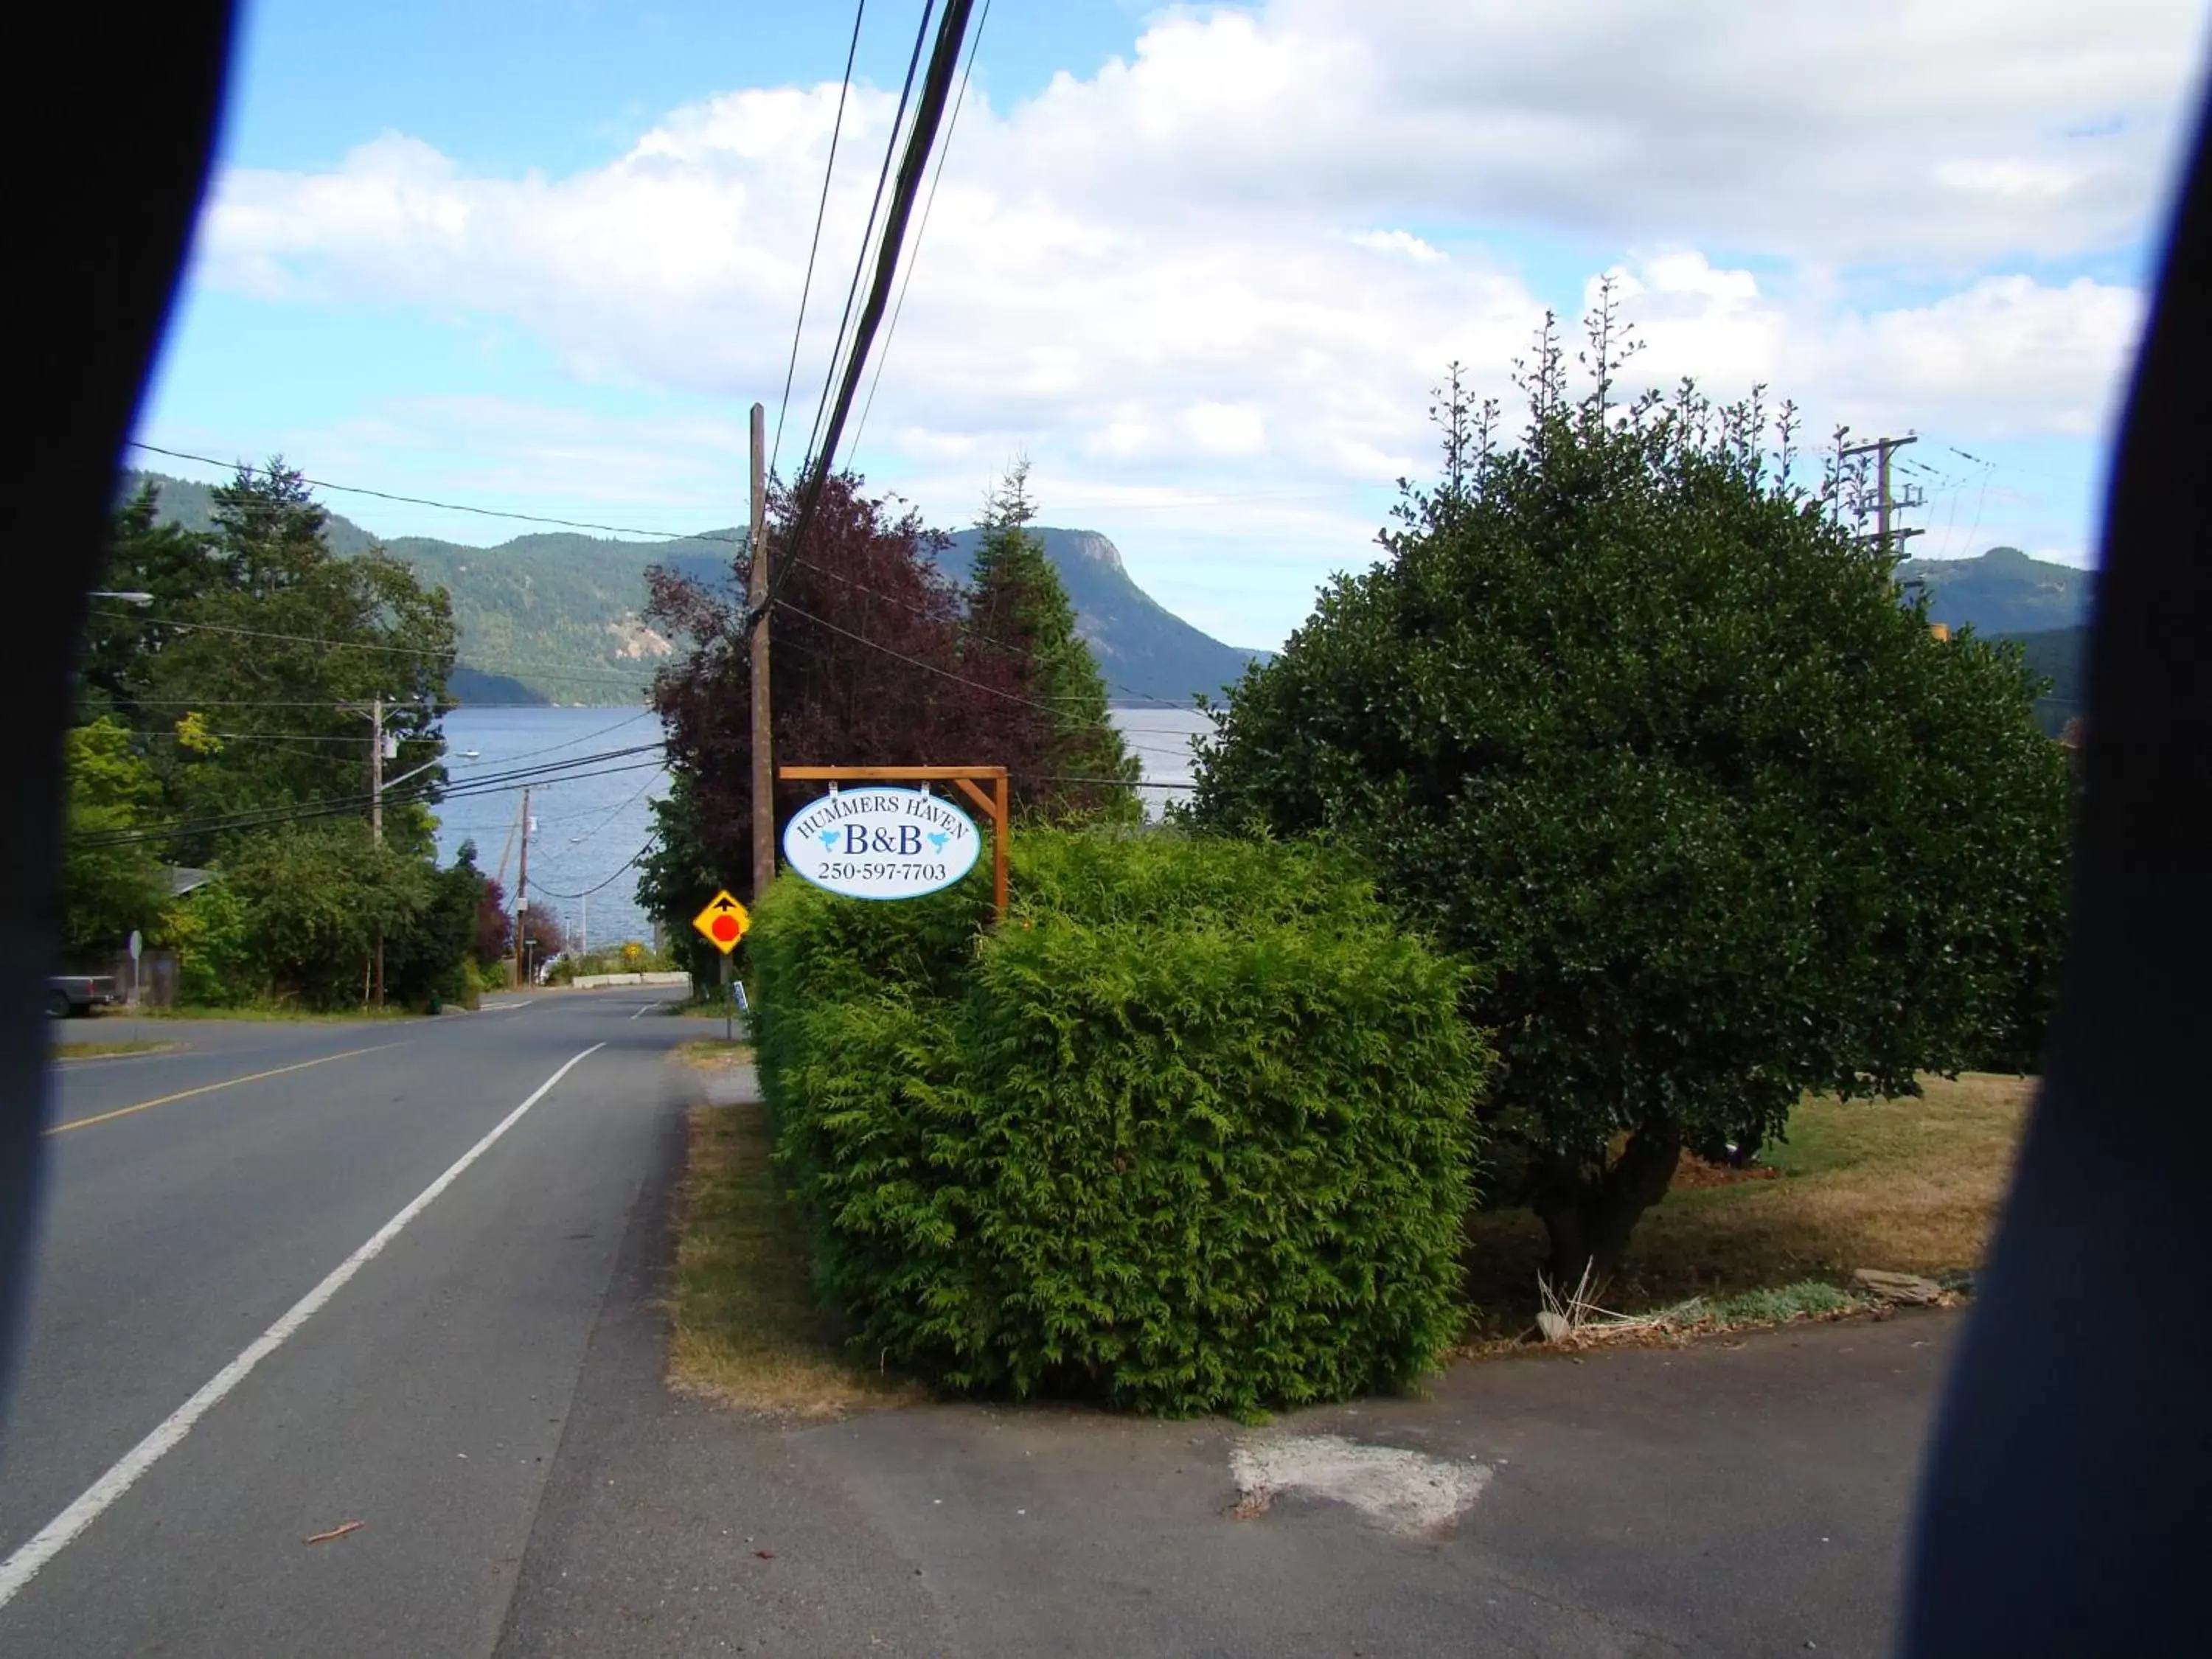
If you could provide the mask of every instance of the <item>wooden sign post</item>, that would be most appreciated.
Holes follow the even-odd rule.
[[[994,829],[994,873],[995,908],[998,921],[1004,921],[1008,904],[1008,840],[1010,818],[1008,775],[1004,766],[818,766],[793,765],[775,769],[780,781],[836,782],[951,782],[991,818]],[[979,786],[989,784],[989,793]]]

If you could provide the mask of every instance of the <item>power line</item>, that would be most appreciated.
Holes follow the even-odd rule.
[[[1058,716],[1062,712],[1046,703],[986,684],[870,639],[786,601],[775,601],[780,608],[841,635],[901,661],[990,696]]]
[[[898,596],[881,592],[815,560],[801,559],[798,561],[819,574],[839,581],[861,593],[901,607],[915,615],[928,618],[933,613]],[[1121,691],[1132,699],[1159,707],[1182,708],[1187,705],[1140,693],[1121,683],[1106,678],[1102,672],[1101,681],[1109,687]],[[972,623],[963,623],[968,636],[1009,653],[1019,654],[1024,648],[974,629]]]
[[[812,456],[830,395],[862,276],[867,268],[869,249],[900,137],[935,1],[925,0],[883,159],[848,292],[825,370],[824,380],[808,436],[806,455]]]
[[[502,757],[502,763],[510,764],[516,761],[530,758],[599,738],[652,715],[655,711],[648,707],[611,725],[562,742]]]
[[[662,768],[632,795],[611,811],[601,813],[595,806],[580,812],[554,817],[543,821],[548,824],[565,824],[587,816],[596,819],[592,828],[567,839],[567,845],[579,845],[592,838],[645,797],[666,768],[665,762]]]
[[[386,799],[408,803],[432,803],[511,791],[526,783],[568,781],[665,764],[665,744],[659,743],[608,750],[545,765],[518,769],[442,783],[430,780],[384,792]],[[76,844],[90,847],[250,830],[302,818],[361,810],[371,803],[374,795],[365,793],[252,808],[145,831],[118,831],[82,837]],[[592,770],[579,769],[659,750],[663,758]]]
[[[421,657],[441,658],[454,655],[453,650],[391,645],[296,635],[216,623],[157,618],[149,620],[155,626],[310,645],[327,649],[353,649]],[[134,619],[131,612],[94,609],[90,615],[127,620]]]
[[[433,647],[409,647],[298,635],[224,624],[169,618],[142,618],[125,611],[94,609],[90,615],[118,619],[144,621],[150,626],[313,646],[327,650],[349,649],[437,659],[451,657],[455,665],[459,665],[459,646],[449,651]],[[636,677],[611,671],[560,670],[503,659],[484,659],[478,661],[499,663],[499,666],[548,678],[599,681],[635,685]],[[466,665],[477,667],[477,661]]]
[[[779,404],[774,445],[771,449],[768,470],[773,476],[787,412],[826,211],[844,111],[852,81],[854,65],[866,0],[858,0],[848,57],[840,90],[816,222],[811,244],[787,375]]]
[[[299,482],[317,489],[485,517],[619,535],[645,537],[665,542],[702,542],[742,545],[741,535],[692,534],[574,520],[507,510],[489,508],[401,494],[301,476]],[[128,447],[219,468],[234,468],[238,473],[251,477],[274,477],[269,470],[131,440]]]
[[[174,841],[198,836],[241,833],[360,812],[370,805],[374,797],[365,793],[358,796],[327,797],[285,807],[273,807],[224,819],[191,821],[142,830],[115,832],[82,838],[74,844],[88,848]],[[442,788],[434,785],[417,792],[386,791],[386,803],[431,805],[512,792],[523,785],[513,781],[477,786],[460,785]],[[548,781],[554,783],[578,781],[665,765],[665,761],[641,761],[562,775]]]
[[[951,88],[973,0],[947,0],[877,252],[876,272],[854,334],[843,375],[820,446],[805,468],[804,486],[787,546],[791,556],[775,574],[759,606],[748,610],[744,632],[749,636],[788,580],[793,560],[805,552],[809,530],[835,460],[837,445],[895,278],[906,227]]]
[[[865,430],[888,356],[890,339],[894,337],[933,208],[934,200],[964,102],[965,94],[988,21],[991,0],[984,0],[946,129],[945,143],[939,149],[921,216],[915,239],[915,256],[908,259],[885,333],[884,349],[878,356],[876,368],[854,434],[854,446],[857,452]]]
[[[573,894],[556,892],[541,886],[537,890],[539,895],[571,902],[579,901],[599,891],[610,885],[623,873],[635,866],[654,845],[656,837],[649,836],[626,861],[607,878],[593,886]]]

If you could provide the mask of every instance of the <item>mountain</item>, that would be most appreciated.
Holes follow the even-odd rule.
[[[2092,571],[2035,560],[2015,548],[1999,546],[1972,558],[1953,560],[1913,559],[1901,562],[1895,574],[1899,583],[1923,582],[1930,598],[1929,620],[1957,627],[1969,623],[1984,635],[2021,635],[2086,625],[2094,593],[2095,574]]]
[[[1174,615],[1144,592],[1129,575],[1115,545],[1103,535],[1083,530],[1032,526],[1063,580],[1077,614],[1078,629],[1097,663],[1113,702],[1164,701],[1187,706],[1195,692],[1216,697],[1255,660],[1266,661],[1272,653],[1225,645]],[[956,581],[967,580],[981,532],[972,529],[957,533],[939,559],[940,568]]]
[[[453,690],[465,702],[628,704],[642,700],[653,672],[675,646],[641,621],[646,568],[663,563],[708,583],[726,580],[742,531],[718,530],[663,542],[617,541],[575,532],[534,533],[487,548],[411,536],[381,544],[427,581],[450,592],[462,643]],[[1182,706],[1197,692],[1214,693],[1263,653],[1237,649],[1211,638],[1157,604],[1130,579],[1112,542],[1095,532],[1046,528],[1039,532],[1069,591],[1081,632],[1117,701],[1166,701]],[[209,485],[158,475],[125,472],[121,494],[126,498],[148,481],[158,486],[161,519],[197,530],[211,530],[213,501]],[[380,544],[370,532],[333,512],[326,531],[333,550],[353,556]],[[949,577],[963,578],[970,567],[977,532],[957,535],[940,562]]]
[[[2020,642],[2031,672],[2051,683],[2035,705],[2035,718],[2045,731],[2056,737],[2081,707],[2083,660],[2096,579],[2094,572],[2033,559],[2016,548],[1999,545],[1973,558],[1953,560],[1913,559],[1900,563],[1895,574],[1901,584],[1920,583],[1929,596],[1929,619],[1956,628],[1971,625],[1982,637]]]
[[[2034,708],[2036,721],[2049,736],[2059,736],[2069,720],[2082,712],[2085,692],[2084,672],[2088,629],[2085,625],[1991,637],[2014,641],[2023,647],[2027,666],[2039,678],[2051,682],[2044,694],[2037,699]]]
[[[643,544],[562,532],[520,537],[493,548],[473,547],[429,538],[403,537],[381,544],[389,553],[410,564],[427,584],[443,586],[451,593],[460,638],[460,661],[451,689],[464,702],[629,704],[642,701],[655,667],[674,647],[640,620],[646,567],[682,553],[714,554],[726,564],[727,550],[696,539]],[[148,481],[158,487],[160,518],[198,531],[212,529],[212,493],[206,484],[152,474],[125,473],[121,491],[126,498]],[[329,544],[342,556],[357,556],[380,544],[377,537],[342,515],[331,512],[325,528]]]

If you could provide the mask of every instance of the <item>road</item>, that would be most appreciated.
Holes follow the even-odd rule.
[[[495,1011],[428,1020],[318,1024],[149,1024],[149,1036],[189,1040],[189,1050],[62,1064],[28,1335],[0,1449],[0,1648],[5,1654],[481,1652],[495,1638],[620,1241],[666,1136],[678,1081],[664,1054],[692,1023],[635,1016],[660,992],[635,990],[509,999]],[[536,1103],[173,1442],[176,1414],[523,1104]],[[119,1494],[116,1467],[153,1434],[161,1454]],[[24,1578],[73,1504],[88,1521]],[[358,1531],[325,1546],[302,1540],[356,1520]]]
[[[1731,1342],[1457,1366],[1426,1398],[1364,1401],[1255,1425],[1150,1422],[1053,1406],[924,1405],[813,1426],[748,1419],[667,1390],[660,1307],[690,1077],[665,1057],[697,1024],[639,1014],[650,992],[550,994],[481,1015],[335,1026],[172,1026],[191,1050],[65,1064],[29,1345],[0,1457],[0,1655],[839,1656],[1096,1656],[1885,1653],[1918,1451],[1959,1319],[1949,1313],[1784,1330]]]

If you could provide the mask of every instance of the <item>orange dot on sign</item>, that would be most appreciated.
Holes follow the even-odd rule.
[[[732,943],[739,937],[740,930],[738,923],[733,916],[726,914],[717,915],[710,924],[711,932],[718,943]]]

